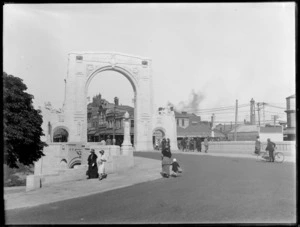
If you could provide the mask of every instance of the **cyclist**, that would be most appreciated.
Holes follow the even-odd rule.
[[[267,146],[265,150],[268,151],[269,151],[270,162],[274,162],[274,152],[276,145],[275,143],[270,140],[270,138],[268,138],[267,141]]]

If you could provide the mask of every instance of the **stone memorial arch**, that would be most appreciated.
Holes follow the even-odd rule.
[[[134,91],[134,105],[135,109],[134,116],[134,145],[136,150],[141,151],[152,150],[153,116],[154,111],[153,100],[151,61],[150,59],[118,53],[88,52],[73,52],[68,54],[68,69],[67,76],[65,80],[65,97],[63,109],[64,113],[64,126],[69,129],[69,141],[87,143],[87,94],[89,86],[95,76],[101,76],[101,72],[109,70],[118,72],[127,78],[130,82]]]

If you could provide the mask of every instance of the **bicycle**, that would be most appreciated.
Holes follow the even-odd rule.
[[[265,151],[263,151],[257,154],[257,159],[260,160],[266,161],[270,161],[270,159],[269,152]],[[284,160],[284,154],[281,152],[275,152],[274,150],[274,161],[280,163],[282,163]]]

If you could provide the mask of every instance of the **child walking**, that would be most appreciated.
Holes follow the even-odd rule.
[[[182,170],[178,162],[177,162],[176,158],[174,158],[172,164],[172,171],[171,175],[175,177],[176,177],[180,174],[178,173],[182,173]]]

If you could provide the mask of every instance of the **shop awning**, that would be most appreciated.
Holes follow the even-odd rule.
[[[96,132],[96,130],[92,130],[88,132],[88,135],[94,135]]]

